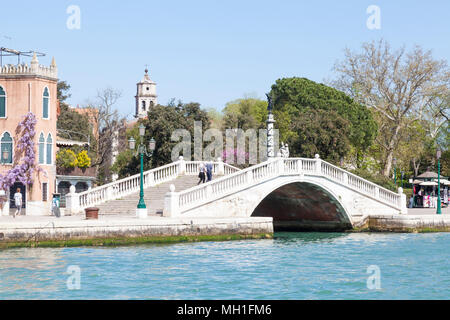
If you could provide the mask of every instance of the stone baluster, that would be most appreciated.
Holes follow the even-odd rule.
[[[79,199],[79,195],[76,192],[75,186],[72,185],[70,188],[70,193],[66,194],[66,210],[68,213],[73,214],[77,213],[80,209]]]
[[[220,175],[224,175],[225,173],[225,168],[224,163],[222,159],[222,158],[219,157],[217,160],[218,164],[218,170],[217,174]]]
[[[185,175],[186,173],[186,162],[183,157],[184,156],[180,156],[179,159],[179,175]]]
[[[114,198],[114,193],[113,186],[108,186],[106,192],[106,199],[105,199],[106,201],[113,200]]]
[[[179,215],[179,194],[175,192],[175,186],[172,184],[170,187],[170,192],[166,193],[165,197],[164,198],[164,203],[163,216],[166,217],[175,217]]]
[[[408,213],[406,200],[406,196],[403,191],[403,188],[399,187],[401,188],[398,188],[398,192],[400,196],[399,199],[400,214],[406,214]]]
[[[250,170],[245,174],[247,175],[246,179],[247,177],[246,181],[247,179],[247,184],[250,185],[253,183],[253,172],[254,171]]]
[[[317,175],[321,175],[322,173],[321,163],[322,161],[319,154],[316,154],[315,157],[315,171]]]
[[[348,174],[344,172],[343,175],[343,183],[344,185],[348,185]]]

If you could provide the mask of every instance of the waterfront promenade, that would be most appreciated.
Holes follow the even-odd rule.
[[[52,242],[56,245],[78,245],[90,244],[85,240],[115,240],[119,244],[146,242],[155,242],[167,240],[167,242],[192,240],[228,240],[246,238],[258,238],[271,237],[274,231],[272,218],[268,217],[228,218],[168,218],[155,215],[144,219],[139,219],[130,215],[100,215],[98,220],[86,220],[84,214],[57,218],[53,216],[21,216],[14,218],[10,216],[0,216],[0,246],[8,247],[7,243],[31,245],[46,242],[50,246]],[[364,225],[354,231],[403,232],[427,232],[450,231],[450,208],[443,208],[442,215],[435,215],[435,209],[408,209],[407,215],[370,216]]]

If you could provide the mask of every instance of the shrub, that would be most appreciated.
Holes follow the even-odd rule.
[[[91,160],[88,155],[86,150],[83,151],[79,153],[78,154],[76,158],[77,162],[77,166],[81,169],[83,169],[87,168],[91,166]]]
[[[56,155],[56,163],[58,167],[66,169],[71,169],[77,166],[77,157],[75,153],[70,149],[61,149]]]

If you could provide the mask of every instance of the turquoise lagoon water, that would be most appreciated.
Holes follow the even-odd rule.
[[[0,251],[0,299],[450,299],[450,233],[416,234],[351,234],[329,233],[278,233],[275,239],[222,242],[185,243],[165,245],[147,245],[127,247],[100,248],[16,249]],[[80,290],[68,290],[67,281],[70,276],[67,271],[70,266],[77,266],[80,271]],[[369,266],[377,266],[380,271],[380,289],[368,289],[367,280],[374,272],[367,273]]]

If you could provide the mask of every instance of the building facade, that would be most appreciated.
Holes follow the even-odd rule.
[[[136,101],[136,109],[135,118],[143,118],[147,117],[147,114],[150,107],[157,104],[156,83],[150,79],[148,73],[148,69],[145,69],[145,73],[144,77],[137,85],[137,93],[135,97]]]
[[[56,127],[58,103],[57,96],[57,67],[54,59],[49,67],[40,65],[35,53],[30,64],[10,65],[5,65],[0,68],[0,129],[1,151],[0,174],[5,175],[10,170],[21,163],[20,151],[17,146],[20,138],[16,133],[19,124],[27,113],[32,112],[37,120],[34,139],[36,164],[41,168],[43,172],[35,171],[33,175],[34,184],[27,186],[18,181],[7,190],[0,190],[7,200],[2,202],[1,211],[2,215],[9,215],[11,209],[15,209],[13,198],[16,189],[20,187],[23,198],[23,209],[22,214],[31,215],[47,215],[51,213],[52,195],[55,191],[56,165]]]

